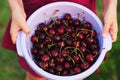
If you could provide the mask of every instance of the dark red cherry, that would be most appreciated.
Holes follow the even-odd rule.
[[[62,57],[57,57],[59,58],[55,58],[57,59],[57,63],[63,63],[64,62],[64,58]]]
[[[67,13],[64,17],[66,20],[70,20],[71,18],[71,14]]]
[[[64,67],[66,69],[70,69],[71,68],[71,64],[69,62],[65,62]]]
[[[38,37],[34,35],[31,37],[31,42],[34,43],[38,42]]]
[[[39,66],[43,69],[47,69],[48,67],[48,63],[44,62],[39,62]]]
[[[59,32],[57,33],[61,35],[65,33],[65,29],[63,27],[59,27],[57,31]]]
[[[92,28],[92,24],[89,22],[87,22],[84,24],[85,28]]]
[[[75,74],[77,74],[81,72],[81,71],[80,67],[75,67],[74,70]]]
[[[59,53],[58,50],[52,50],[51,53],[53,57],[58,57]]]
[[[61,38],[62,37],[58,35],[54,35],[54,39],[57,41],[59,41]]]
[[[41,56],[41,60],[45,62],[49,61],[50,59],[49,55],[48,54],[44,54]]]
[[[73,58],[73,60],[77,63],[80,61],[80,57],[78,55],[74,55]]]
[[[88,39],[87,37],[87,42],[88,44],[92,44],[94,41],[94,39],[90,37]]]
[[[77,18],[74,22],[74,26],[80,26],[81,21],[78,19]]]
[[[85,46],[80,46],[80,49],[83,53],[87,51],[85,50],[87,50]]]
[[[81,33],[79,33],[78,36],[78,40],[83,40],[84,39],[84,35]]]
[[[79,47],[80,46],[80,42],[79,41],[75,41],[71,44],[75,47]]]
[[[57,71],[61,72],[63,69],[62,65],[57,65],[56,68]]]
[[[86,60],[89,62],[93,62],[94,58],[92,54],[88,54],[86,57]]]
[[[90,66],[89,62],[84,62],[81,64],[81,68],[84,70],[88,69]]]
[[[55,34],[55,30],[54,29],[50,29],[49,32],[50,35],[54,35]]]

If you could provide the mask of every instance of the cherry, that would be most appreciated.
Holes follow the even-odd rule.
[[[94,58],[92,54],[88,54],[86,57],[86,60],[89,62],[93,62]]]
[[[58,35],[54,35],[54,39],[57,41],[58,41],[62,38]]]
[[[84,24],[85,28],[92,28],[92,26],[90,22],[87,22]]]
[[[56,62],[52,61],[50,62],[49,63],[50,68],[51,67],[55,67],[55,63]]]
[[[74,32],[73,31],[72,27],[67,27],[66,30],[66,32],[70,33]]]
[[[43,33],[40,33],[38,39],[41,39],[39,40],[43,39],[42,40],[46,38],[44,37],[47,36]]]
[[[49,68],[48,72],[55,74],[55,70],[53,68]]]
[[[51,53],[53,57],[58,57],[59,54],[57,50],[52,50]]]
[[[36,55],[38,52],[39,51],[35,48],[31,48],[31,50],[32,54]]]
[[[68,25],[73,25],[73,19],[69,19],[68,21]]]
[[[56,68],[57,71],[61,72],[63,69],[62,65],[57,65]]]
[[[66,76],[68,73],[68,71],[66,70],[64,70],[61,75],[64,76]]]
[[[70,53],[71,52],[67,49],[64,50],[63,49],[61,53],[63,57],[67,57]]]
[[[81,33],[79,33],[78,36],[78,40],[83,40],[84,39],[84,35]]]
[[[83,53],[87,51],[85,50],[87,50],[85,46],[80,46],[80,49]]]
[[[65,62],[64,67],[66,69],[70,69],[71,68],[71,64],[69,62]]]
[[[45,62],[49,61],[50,59],[49,55],[48,54],[44,54],[41,56],[41,60]]]
[[[81,71],[80,67],[75,67],[74,70],[75,73],[77,74],[81,72]]]
[[[99,50],[96,49],[92,51],[93,56],[94,55],[98,55],[99,54]]]
[[[79,47],[80,46],[80,42],[79,41],[75,41],[71,44],[75,47]]]
[[[58,44],[59,47],[64,47],[65,45],[66,44],[62,41],[58,42]]]
[[[85,69],[89,68],[90,65],[89,62],[84,62],[81,64],[81,68],[84,70],[87,70]]]
[[[88,39],[87,37],[87,42],[88,44],[92,44],[94,41],[94,39],[90,37]]]
[[[34,43],[38,42],[38,37],[34,35],[31,37],[31,42]]]
[[[78,55],[74,55],[73,58],[76,63],[78,63],[80,61],[80,57]]]
[[[67,13],[64,17],[66,20],[70,20],[71,18],[71,14]]]
[[[91,44],[91,48],[92,50],[97,49],[98,49],[98,45],[94,43],[95,44]]]
[[[55,25],[59,26],[61,24],[61,20],[60,19],[56,19],[55,24]]]
[[[56,33],[54,29],[50,29],[49,32],[50,35],[54,35]]]
[[[74,38],[76,37],[76,33],[72,33],[71,37]]]
[[[59,27],[57,31],[58,31],[58,34],[62,34],[60,35],[64,34],[65,30],[63,27]]]
[[[51,37],[48,37],[48,35],[45,39],[46,42],[52,42],[52,41]]]
[[[39,62],[39,66],[43,69],[47,69],[48,68],[48,64],[45,62]]]
[[[78,19],[77,18],[74,22],[74,26],[80,26],[81,21]]]
[[[66,44],[70,46],[71,44],[72,46],[72,40],[69,39],[65,41]]]
[[[58,63],[63,63],[64,62],[64,58],[63,57],[59,57],[57,58],[56,58]]]

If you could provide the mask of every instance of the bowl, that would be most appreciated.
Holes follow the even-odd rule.
[[[19,32],[17,39],[17,49],[18,55],[24,57],[31,69],[41,76],[42,76],[50,80],[81,80],[89,76],[99,67],[103,60],[105,56],[106,52],[110,50],[112,46],[112,43],[110,34],[109,33],[107,37],[102,37],[102,35],[103,25],[99,18],[93,12],[87,8],[79,4],[71,2],[53,2],[55,3],[51,3],[44,6],[35,11],[28,19],[27,22],[27,26],[29,26],[31,33],[28,35],[27,35],[22,31]],[[90,22],[93,26],[93,27],[96,31],[98,35],[99,33],[98,37],[100,49],[100,54],[97,59],[95,63],[89,68],[83,72],[80,73],[75,75],[69,76],[60,76],[49,73],[45,71],[39,67],[37,65],[33,60],[31,52],[32,43],[31,41],[31,37],[34,33],[36,28],[39,23],[48,22],[49,18],[55,17],[56,15],[60,18],[66,13],[70,13],[74,18],[78,17],[78,14],[81,14],[81,19],[85,18],[86,21]],[[57,11],[59,12],[56,12]]]

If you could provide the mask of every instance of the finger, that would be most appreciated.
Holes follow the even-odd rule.
[[[103,37],[106,37],[108,35],[109,31],[109,29],[111,25],[107,23],[105,23],[104,26],[102,34]]]
[[[18,32],[17,31],[13,31],[13,29],[10,30],[11,39],[13,44],[16,44],[16,41]],[[14,27],[15,27],[15,25],[11,25]]]
[[[21,25],[22,30],[27,34],[31,33],[30,32],[30,30],[24,22],[24,25]]]
[[[117,23],[113,25],[112,28],[111,30],[110,28],[110,34],[112,38],[112,42],[115,42],[117,39],[118,28],[117,27]]]

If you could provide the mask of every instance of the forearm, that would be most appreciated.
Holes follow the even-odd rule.
[[[20,12],[19,11],[23,13],[24,15],[25,13],[24,8],[22,0],[8,0],[9,6],[11,10],[12,14],[16,12]]]
[[[103,15],[105,11],[106,12],[108,10],[110,10],[116,13],[117,11],[117,0],[102,0],[103,6]]]

